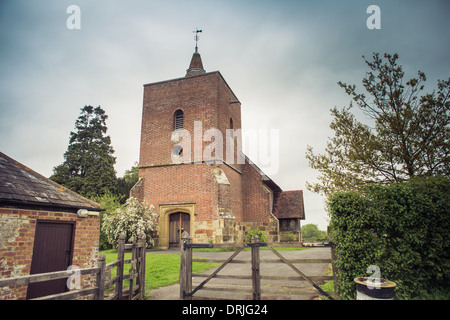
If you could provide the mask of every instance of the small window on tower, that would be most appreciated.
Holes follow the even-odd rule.
[[[178,130],[183,129],[183,111],[181,110],[177,110],[174,115],[174,130]]]
[[[230,118],[230,129],[234,129],[233,122],[232,118]]]

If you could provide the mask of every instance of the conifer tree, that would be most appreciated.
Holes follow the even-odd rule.
[[[103,109],[99,106],[95,108],[89,105],[82,108],[81,113],[75,123],[76,132],[70,132],[69,146],[64,155],[64,162],[53,169],[53,174],[50,179],[84,196],[91,198],[98,195],[102,195],[109,192],[113,194],[117,193],[117,180],[114,166],[116,159],[113,155],[114,151],[111,145],[111,140],[109,136],[105,136],[107,131],[106,121],[108,117]]]

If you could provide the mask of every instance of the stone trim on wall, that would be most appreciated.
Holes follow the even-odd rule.
[[[235,243],[239,244],[245,242],[246,233],[252,230],[256,229],[260,230],[266,234],[269,242],[275,242],[279,241],[279,233],[278,220],[272,218],[270,222],[238,222],[234,219],[216,219],[218,220],[206,221],[196,221],[194,224],[194,229],[191,235],[194,243]]]

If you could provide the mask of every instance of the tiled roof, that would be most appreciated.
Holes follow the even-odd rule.
[[[274,211],[275,216],[279,219],[290,218],[305,219],[304,205],[303,200],[303,190],[296,190],[294,191],[284,191],[280,192],[275,204]]]
[[[186,77],[188,77],[198,75],[205,74],[205,70],[204,70],[201,57],[199,53],[197,52],[195,52],[192,57],[189,68],[187,71]]]
[[[86,209],[96,211],[101,210],[100,205],[56,183],[25,166],[4,154],[0,151],[0,205],[17,206],[55,207],[69,209]]]

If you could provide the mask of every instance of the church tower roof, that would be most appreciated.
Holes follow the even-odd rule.
[[[196,29],[194,38],[196,43],[195,50],[190,63],[189,69],[187,69],[186,77],[189,77],[203,74],[207,71],[204,70],[200,54],[198,52],[198,42],[199,38],[198,34],[202,32],[202,30],[200,30]]]
[[[201,57],[197,50],[197,46],[196,49],[196,50],[193,55],[189,66],[189,69],[187,69],[186,77],[189,77],[203,74],[207,71],[204,70]]]

